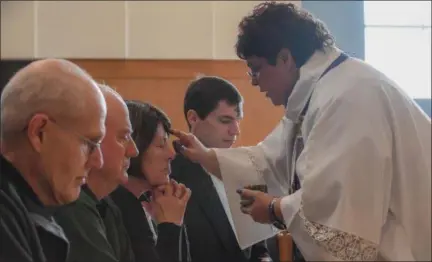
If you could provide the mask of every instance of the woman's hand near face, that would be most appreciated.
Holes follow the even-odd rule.
[[[154,218],[158,224],[163,223],[172,223],[176,224],[180,226],[183,222],[183,218],[187,204],[191,195],[191,190],[187,188],[182,184],[178,184],[176,181],[172,180],[168,184],[160,186],[153,190],[152,196],[152,200],[150,203]]]
[[[190,191],[184,184],[180,183],[180,184],[175,181],[176,180],[171,179],[170,182],[173,187],[173,195],[180,199],[183,199],[188,192],[188,190]]]

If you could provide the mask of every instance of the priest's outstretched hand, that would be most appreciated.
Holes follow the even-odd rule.
[[[173,129],[170,133],[179,139],[173,142],[173,146],[176,152],[182,154],[186,157],[195,162],[200,163],[208,152],[211,150],[207,148],[192,134],[181,131]]]
[[[221,179],[219,167],[215,151],[213,149],[205,147],[193,134],[184,132],[179,130],[172,129],[170,132],[173,135],[178,138],[178,139],[173,142],[173,146],[176,152],[183,155],[192,161],[200,164],[209,172],[217,177]]]

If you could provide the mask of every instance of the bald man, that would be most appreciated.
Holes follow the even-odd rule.
[[[0,207],[0,261],[41,262],[61,262],[66,260],[69,244],[60,226],[51,217],[58,207],[71,203],[77,199],[90,169],[101,167],[103,163],[100,148],[100,142],[105,134],[106,102],[96,82],[78,66],[66,60],[47,59],[34,62],[17,72],[6,85],[1,96],[1,106]]]
[[[92,170],[78,200],[72,204],[60,210],[55,216],[56,220],[64,230],[67,237],[71,243],[67,262],[133,262],[134,258],[130,244],[129,235],[124,227],[121,212],[111,199],[105,198],[120,185],[126,183],[128,178],[127,171],[131,157],[136,157],[138,152],[134,142],[131,137],[132,130],[127,107],[120,95],[109,87],[104,85],[100,85],[107,104],[106,134],[101,144],[103,155],[104,164],[102,168]]]

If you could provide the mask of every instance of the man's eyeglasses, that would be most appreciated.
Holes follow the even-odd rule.
[[[58,122],[51,118],[48,118],[49,120],[61,129],[75,136],[80,139],[82,143],[86,146],[88,150],[88,154],[90,155],[94,152],[99,148],[100,148],[101,142],[102,141],[96,142],[95,142],[76,132],[65,128],[57,123]]]
[[[258,72],[256,71],[248,71],[247,74],[248,76],[254,79],[257,79],[259,77],[260,73],[258,70]]]
[[[258,84],[259,79],[260,75],[260,71],[250,70],[252,71],[248,71],[247,74],[251,79],[251,82],[253,86],[257,86]]]

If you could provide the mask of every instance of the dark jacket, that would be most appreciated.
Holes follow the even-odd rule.
[[[84,186],[78,200],[71,204],[62,208],[55,214],[55,218],[62,227],[71,244],[68,262],[131,262],[135,261],[131,248],[129,238],[123,224],[122,218],[119,210],[113,202],[108,197],[100,201],[96,198],[90,189],[86,186]]]
[[[268,256],[267,249],[264,242],[259,243],[243,251],[239,247],[237,240],[216,190],[210,177],[199,164],[194,163],[179,154],[171,163],[172,169],[172,178],[185,185],[193,191],[186,210],[184,221],[188,229],[188,235],[192,260],[198,262],[204,261],[209,262],[233,262],[258,261],[261,256]]]
[[[61,228],[53,219],[52,214],[55,209],[44,207],[32,189],[19,172],[1,155],[0,164],[0,260],[2,262],[62,262],[66,260],[68,249],[68,242]]]
[[[130,237],[132,247],[137,262],[188,262],[187,239],[184,228],[171,223],[162,223],[154,227],[157,232],[157,241],[155,241],[153,233],[150,228],[150,226],[140,200],[135,197],[132,193],[122,186],[119,186],[110,196],[120,209],[123,216],[126,228]]]

